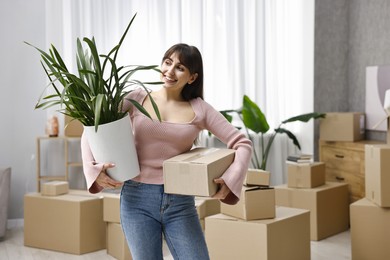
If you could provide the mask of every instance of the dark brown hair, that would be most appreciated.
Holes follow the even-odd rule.
[[[191,46],[183,43],[179,43],[174,45],[167,50],[164,55],[162,62],[167,59],[171,57],[173,54],[177,54],[181,64],[188,68],[191,74],[197,73],[198,75],[195,81],[190,84],[186,84],[183,89],[181,93],[183,99],[187,101],[195,98],[199,97],[203,99],[203,63],[201,54],[195,46]]]

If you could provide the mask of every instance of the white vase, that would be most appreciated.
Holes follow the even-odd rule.
[[[116,167],[106,170],[110,177],[118,181],[123,181],[131,179],[138,175],[140,171],[134,140],[131,121],[129,115],[124,116],[126,117],[110,123],[99,125],[97,133],[94,126],[84,126],[84,131],[88,140],[92,153],[96,162],[101,163],[114,163]]]

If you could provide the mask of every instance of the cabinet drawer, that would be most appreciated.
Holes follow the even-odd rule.
[[[336,182],[347,183],[349,188],[349,192],[351,197],[351,202],[353,202],[365,196],[365,180],[364,175],[360,174],[356,174],[348,172],[338,170],[326,167],[326,180],[332,182]]]
[[[351,173],[357,174],[359,175],[364,174],[365,168],[364,159],[364,152],[354,150],[350,150],[342,149],[331,147],[322,147],[321,156],[321,161],[325,162],[327,168],[329,168],[341,171],[345,171]]]

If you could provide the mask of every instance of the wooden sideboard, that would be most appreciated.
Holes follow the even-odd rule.
[[[325,163],[326,171],[326,181],[349,183],[350,201],[351,203],[364,197],[365,195],[365,144],[381,144],[381,142],[368,140],[357,141],[355,142],[329,141],[319,140],[319,160]]]

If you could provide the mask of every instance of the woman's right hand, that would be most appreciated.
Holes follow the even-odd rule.
[[[121,187],[124,184],[109,177],[106,170],[110,168],[116,167],[115,166],[115,164],[107,163],[105,165],[104,163],[102,170],[95,181],[98,185],[105,189],[113,189]]]

